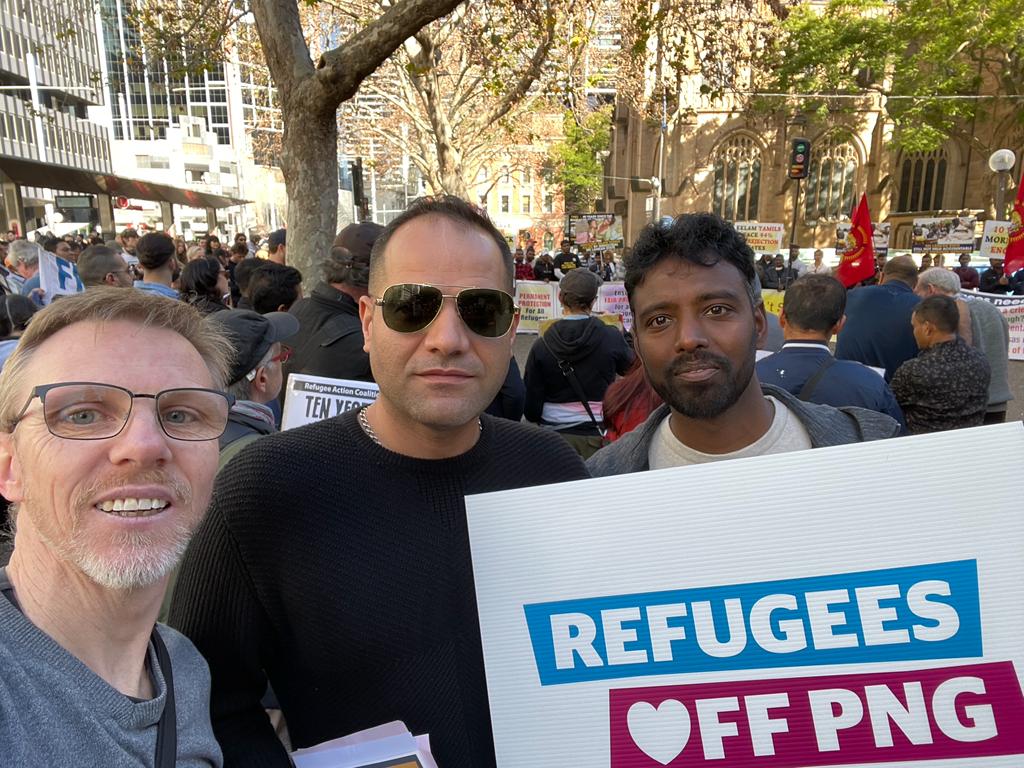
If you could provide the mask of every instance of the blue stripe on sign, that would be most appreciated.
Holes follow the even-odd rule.
[[[523,606],[542,686],[616,678],[761,668],[978,657],[983,656],[976,560],[958,561],[815,577],[532,604]]]

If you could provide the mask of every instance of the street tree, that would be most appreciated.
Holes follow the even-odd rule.
[[[567,111],[564,117],[564,138],[552,147],[550,153],[550,165],[553,180],[561,186],[564,192],[566,212],[570,214],[591,211],[595,199],[600,197],[603,188],[604,158],[610,144],[611,106],[606,106],[587,113],[579,122],[575,112]]]
[[[396,0],[381,5],[377,14],[363,18],[363,23],[342,36],[336,33],[314,60],[303,26],[299,6],[315,4],[316,0],[248,0],[263,57],[277,91],[283,120],[280,148],[281,167],[288,193],[289,260],[310,279],[316,279],[320,262],[329,251],[337,223],[338,139],[337,111],[340,105],[354,96],[362,82],[385,62],[402,45],[430,23],[454,11],[462,0]],[[143,44],[151,50],[179,50],[187,52],[185,64],[194,69],[219,56],[230,46],[228,31],[249,11],[233,0],[198,0],[168,4],[157,0],[139,0],[137,17],[144,32]]]
[[[893,143],[911,152],[936,149],[953,136],[984,151],[996,148],[981,145],[984,136],[1005,136],[1024,125],[1024,110],[1019,99],[1024,81],[1024,17],[1016,0],[960,0],[936,6],[933,0],[831,0],[823,7],[804,4],[791,9],[787,17],[778,23],[779,45],[765,54],[761,89],[767,92],[835,95],[839,97],[877,94],[885,112],[895,126]],[[785,101],[824,120],[849,113],[858,107],[855,99],[798,95]],[[992,130],[983,133],[973,130],[978,121],[995,121]]]

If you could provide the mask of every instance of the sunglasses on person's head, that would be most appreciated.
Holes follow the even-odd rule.
[[[392,330],[402,333],[414,333],[426,329],[439,315],[445,298],[454,298],[459,316],[471,331],[486,338],[500,338],[508,333],[519,310],[512,296],[504,291],[488,288],[463,288],[456,294],[445,294],[437,287],[424,284],[404,283],[389,286],[374,303],[380,307],[384,322]]]

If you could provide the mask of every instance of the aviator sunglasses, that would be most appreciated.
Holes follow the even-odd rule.
[[[508,333],[519,310],[512,296],[501,290],[486,288],[466,288],[459,290],[457,294],[445,294],[437,287],[425,284],[404,283],[390,286],[373,302],[380,307],[384,323],[392,330],[402,333],[414,333],[424,330],[438,317],[445,298],[454,298],[459,316],[467,327],[477,335],[488,338],[500,338]]]

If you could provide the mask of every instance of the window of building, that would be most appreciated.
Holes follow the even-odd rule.
[[[531,195],[521,195],[521,213],[527,214],[531,213]]]
[[[554,236],[552,232],[546,231],[543,237],[543,246],[544,250],[549,251],[554,248]]]
[[[723,143],[715,153],[714,170],[713,211],[729,221],[757,220],[761,169],[762,160],[760,148],[752,138],[745,136],[736,136]]]
[[[544,196],[543,209],[545,213],[554,213],[554,194],[547,194]]]
[[[948,161],[945,149],[939,149],[931,152],[917,152],[904,155],[900,167],[900,180],[897,211],[902,212],[931,211],[942,209]]]
[[[811,161],[805,189],[805,221],[836,221],[842,216],[851,216],[855,200],[857,161],[856,149],[849,143],[839,143],[826,139],[811,147]]]
[[[525,166],[523,170],[523,180],[524,184],[532,184],[532,170],[529,166]]]
[[[510,195],[501,195],[500,199],[501,203],[500,209],[502,213],[510,213]]]

